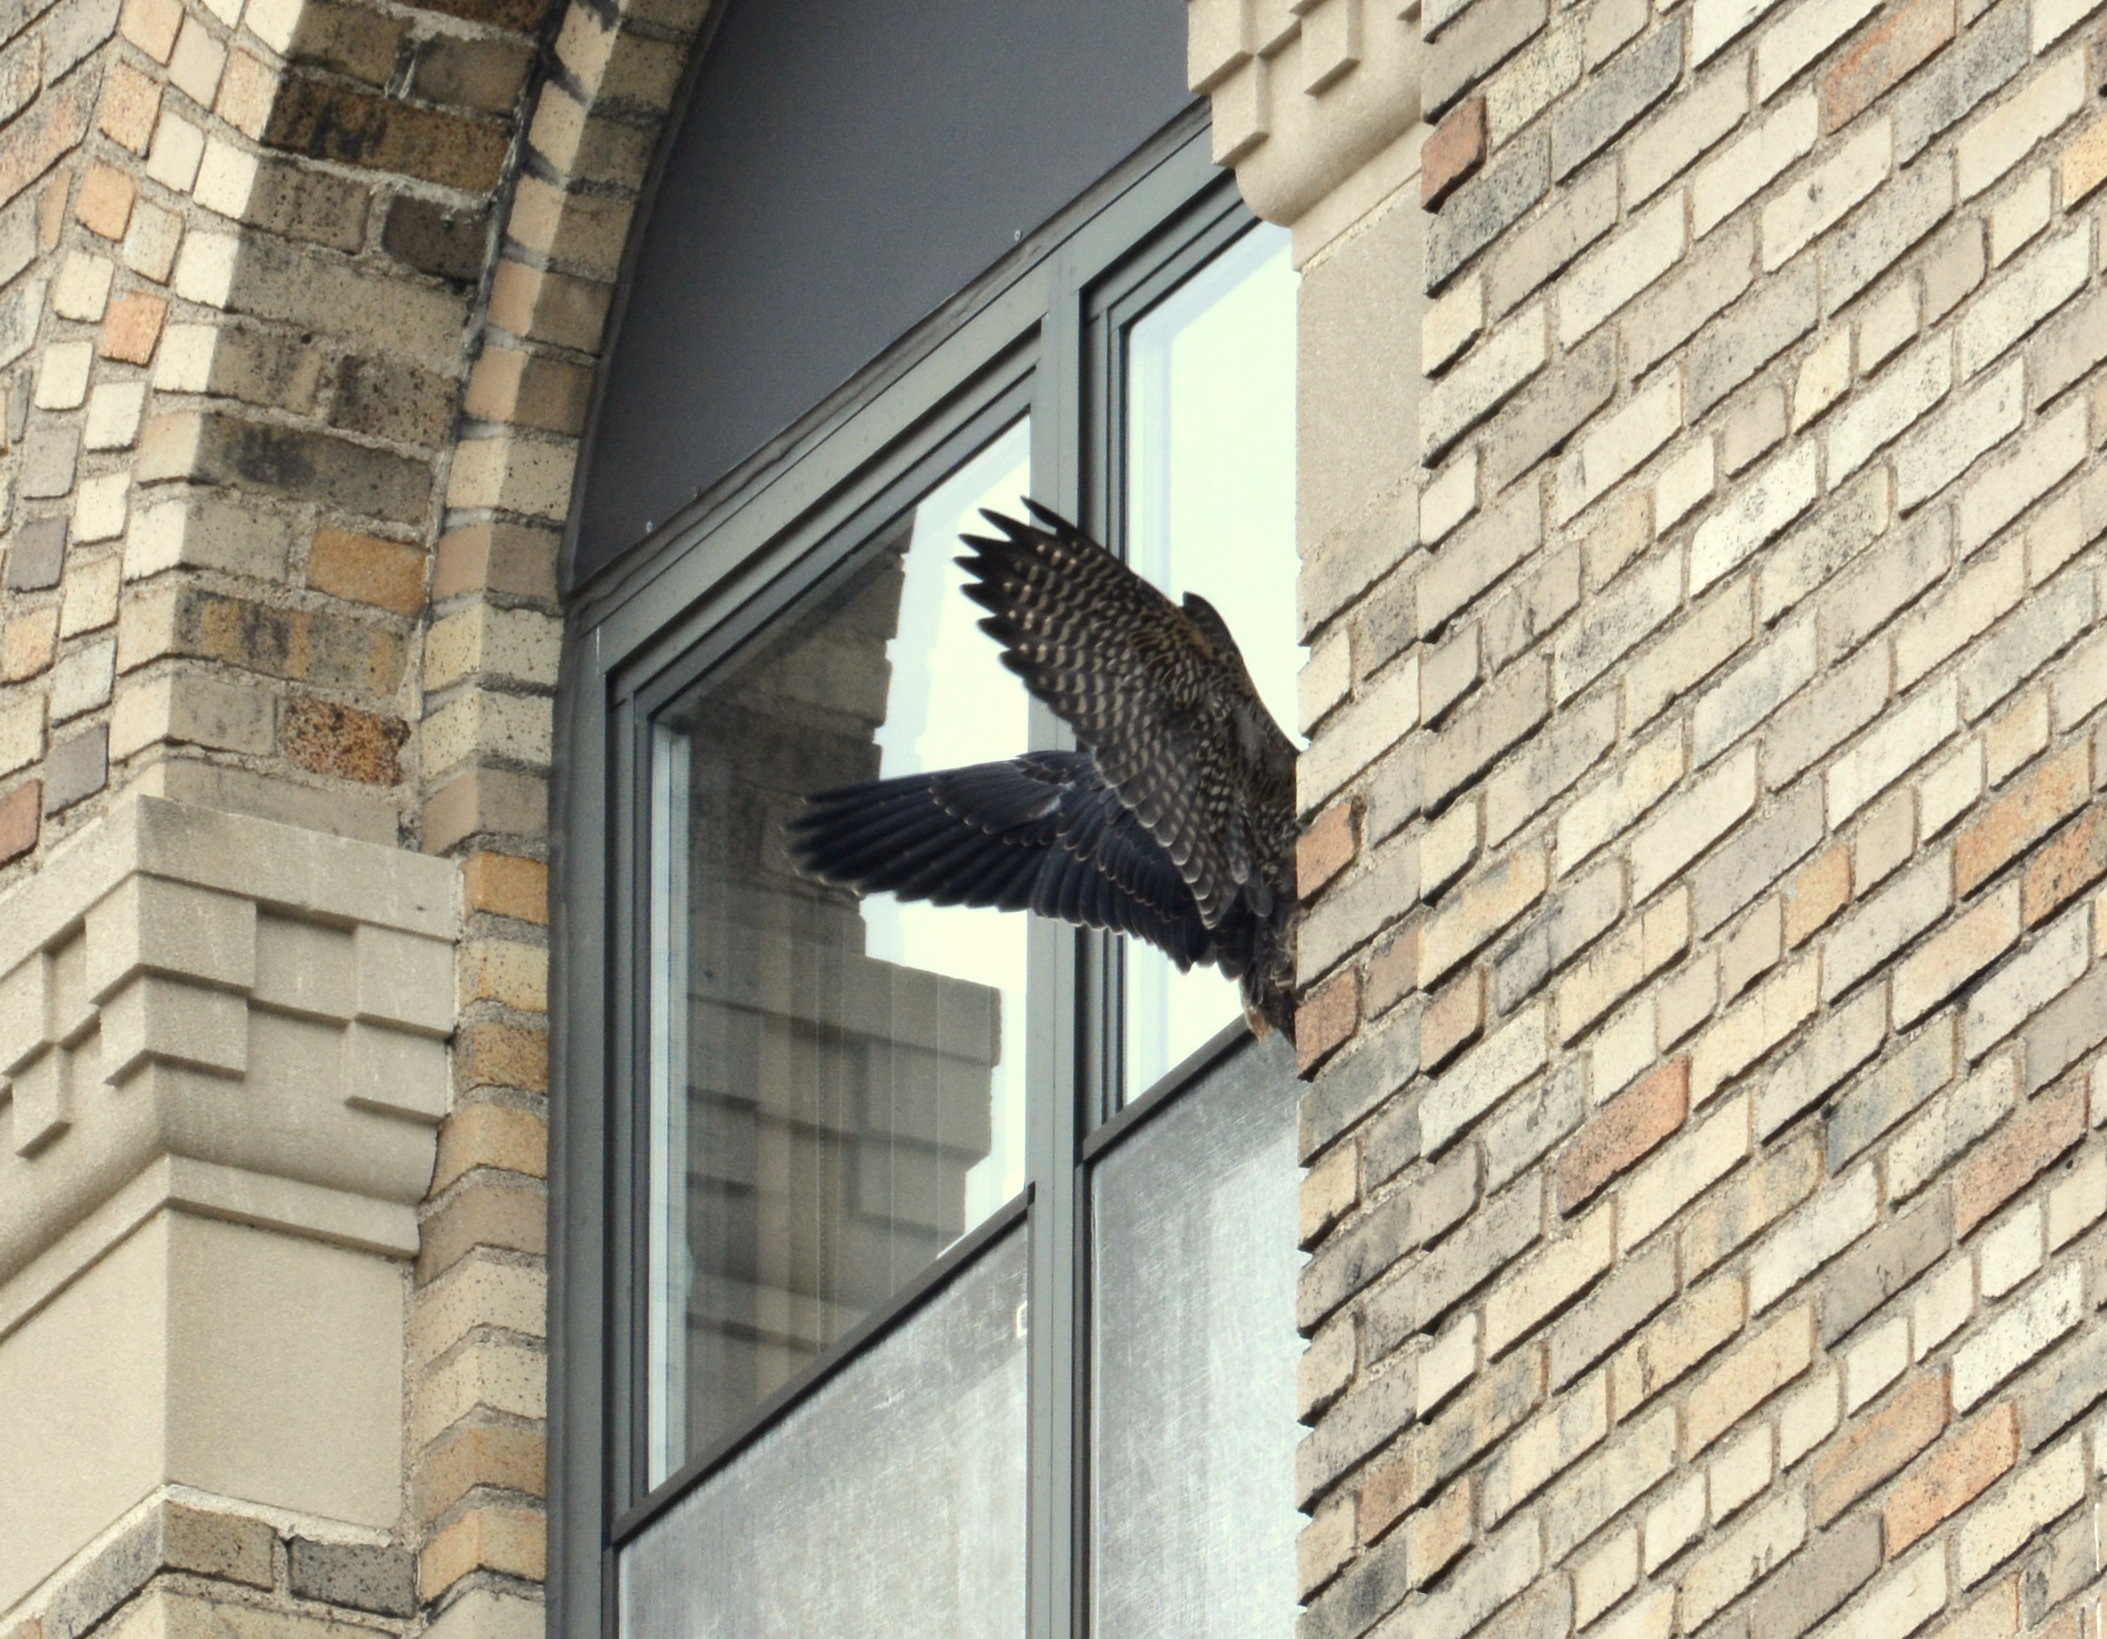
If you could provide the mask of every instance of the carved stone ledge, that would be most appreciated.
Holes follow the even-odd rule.
[[[414,1211],[429,1182],[448,1091],[446,1047],[453,1019],[453,871],[444,861],[145,796],[115,812],[0,907],[0,1286],[163,1156],[358,1198],[391,1222],[382,1243],[414,1251]],[[313,1224],[280,1226],[338,1239],[343,1213],[321,1212]]]
[[[1187,0],[1189,86],[1211,96],[1215,160],[1233,168],[1245,200],[1260,217],[1286,226],[1300,222],[1323,200],[1418,129],[1423,48],[1418,27],[1419,1],[1379,0]]]

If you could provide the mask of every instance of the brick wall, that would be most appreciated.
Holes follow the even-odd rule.
[[[547,790],[559,641],[555,563],[590,382],[638,189],[705,8],[699,0],[553,8],[539,0],[440,0],[426,7],[311,0],[61,0],[10,12],[0,42],[0,374],[6,486],[0,604],[0,907],[35,880],[59,846],[144,794],[458,859],[461,870],[452,1094],[406,1298],[408,1486],[388,1551],[415,1556],[408,1607],[339,1599],[341,1620],[370,1625],[374,1611],[479,1632],[537,1626],[546,1552]],[[171,1557],[93,1620],[193,1622],[233,1585]],[[29,1631],[139,1557],[112,1537],[17,1609]],[[283,1550],[277,1575],[230,1602],[315,1619],[328,1591],[287,1582]]]
[[[1304,982],[1304,1237],[1300,1576],[1304,1639],[1719,1635],[2099,1635],[2107,1386],[2107,1072],[2107,836],[2103,579],[2107,566],[2107,326],[2096,191],[2107,172],[2102,16],[2091,0],[1594,0],[1425,0],[1427,137],[1417,197],[1371,217],[1304,272],[1304,385],[1338,286],[1427,290],[1417,335],[1398,335],[1399,299],[1367,308],[1365,346],[1417,352],[1421,473],[1367,466],[1346,494],[1305,492]],[[1305,473],[1371,443],[1369,424],[1343,404],[1305,424]]]

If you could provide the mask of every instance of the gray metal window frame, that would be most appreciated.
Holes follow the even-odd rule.
[[[640,1249],[645,1228],[645,891],[650,724],[663,705],[749,644],[775,617],[854,564],[869,541],[975,449],[1029,411],[1033,492],[1121,547],[1121,335],[1126,324],[1256,222],[1210,159],[1203,110],[1182,117],[779,441],[772,459],[715,493],[579,588],[569,612],[559,705],[553,836],[557,886],[552,1069],[550,1619],[554,1632],[616,1639],[615,1551],[1008,1231],[1024,1226],[1031,1275],[1029,1629],[1035,1639],[1075,1639],[1086,1625],[1089,1168],[1248,1042],[1242,1021],[1231,1024],[1137,1100],[1119,1099],[1118,943],[1035,923],[1028,961],[1033,995],[1026,1193],[959,1244],[729,1438],[653,1488],[643,1467]],[[1035,705],[1034,743],[1059,744],[1062,726]]]

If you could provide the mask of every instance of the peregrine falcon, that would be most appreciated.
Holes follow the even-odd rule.
[[[1236,643],[1216,609],[1192,592],[1177,604],[1062,517],[1027,500],[1035,524],[983,511],[1000,537],[965,535],[966,595],[990,613],[978,624],[1001,645],[1003,663],[1072,728],[1081,750],[1029,752],[1006,761],[874,781],[816,794],[790,823],[792,853],[801,870],[828,883],[939,904],[1018,909],[1145,939],[1185,969],[1209,962],[1239,981],[1252,1027],[1293,1033],[1296,749],[1260,700]]]

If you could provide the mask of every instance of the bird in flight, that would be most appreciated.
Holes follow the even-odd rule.
[[[978,624],[1002,647],[1002,661],[1074,731],[1079,750],[1027,752],[1009,760],[867,782],[817,794],[789,821],[792,857],[806,874],[836,885],[944,905],[1025,909],[1085,927],[1128,934],[1164,950],[1181,969],[1211,963],[1238,981],[1253,1030],[1293,1032],[1296,749],[1261,701],[1228,626],[1210,603],[1190,592],[1177,604],[1061,516],[1027,499],[1033,523],[983,510],[997,536],[964,535],[967,596],[989,612]]]

